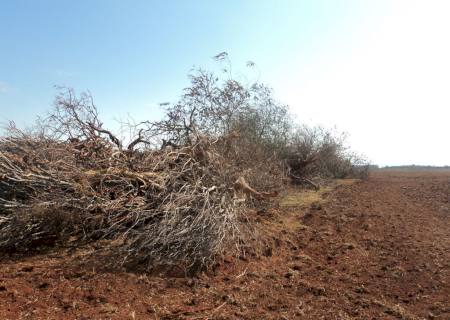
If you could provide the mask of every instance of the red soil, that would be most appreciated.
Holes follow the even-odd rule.
[[[372,175],[369,180],[350,185],[342,185],[327,195],[324,203],[315,204],[309,208],[291,207],[258,214],[257,218],[266,232],[268,241],[261,257],[249,256],[238,259],[226,259],[213,271],[194,278],[153,276],[122,270],[109,270],[103,266],[103,262],[87,258],[88,249],[82,250],[59,249],[54,252],[32,256],[3,257],[0,261],[0,319],[450,319],[450,173],[419,173],[381,172]]]

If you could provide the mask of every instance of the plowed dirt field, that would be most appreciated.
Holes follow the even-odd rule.
[[[87,258],[96,250],[95,246],[80,249],[60,248],[49,252],[25,256],[1,256],[0,261],[0,319],[444,319],[450,319],[450,172],[376,172],[366,181],[342,183],[324,193],[312,195],[311,191],[291,190],[279,208],[254,213],[251,218],[258,221],[266,241],[261,255],[249,255],[238,258],[225,258],[213,270],[195,277],[186,277],[176,272],[171,276],[154,275],[128,270],[113,270],[106,267],[104,261]],[[312,197],[314,201],[302,201]]]

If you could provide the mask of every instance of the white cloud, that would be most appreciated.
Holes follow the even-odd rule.
[[[392,11],[379,19],[379,24],[375,29],[373,25],[355,25],[356,32],[341,39],[345,46],[328,47],[328,52],[322,54],[308,66],[300,64],[292,72],[292,77],[276,84],[276,92],[297,110],[302,119],[310,119],[328,125],[335,125],[351,134],[351,142],[356,149],[365,153],[377,164],[450,164],[450,149],[445,147],[450,137],[450,69],[450,27],[450,1],[393,1]],[[350,42],[348,37],[354,37]]]

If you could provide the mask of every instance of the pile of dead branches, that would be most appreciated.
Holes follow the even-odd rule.
[[[150,264],[184,264],[188,266],[205,264],[236,240],[240,233],[238,222],[239,206],[234,198],[221,159],[214,151],[214,142],[206,139],[193,139],[192,144],[183,147],[141,151],[119,150],[110,139],[99,137],[93,140],[60,142],[23,136],[4,137],[0,142],[0,247],[4,250],[24,250],[54,241],[67,241],[74,238],[81,240],[104,238],[121,240],[123,253],[127,261],[136,260]]]
[[[249,227],[244,218],[245,207],[254,206],[276,195],[288,181],[319,187],[307,177],[319,176],[344,177],[354,166],[346,152],[342,141],[327,132],[294,130],[287,106],[281,105],[273,99],[271,90],[263,85],[254,84],[249,89],[233,79],[220,80],[212,74],[202,71],[191,77],[191,84],[176,104],[166,105],[164,117],[157,121],[129,122],[121,123],[129,133],[125,139],[104,128],[89,92],[77,96],[72,90],[63,88],[60,95],[56,97],[54,109],[48,116],[40,119],[35,127],[22,131],[11,124],[0,139],[0,251],[23,251],[63,243],[76,244],[108,238],[123,258],[123,262],[137,262],[148,266],[175,265],[194,269],[207,265],[226,250],[238,249]]]
[[[64,97],[56,101],[56,109],[38,129],[25,132],[11,126],[0,140],[0,248],[4,251],[25,251],[44,245],[53,245],[59,243],[75,243],[100,239],[111,239],[125,262],[145,263],[149,267],[160,265],[181,265],[192,269],[207,265],[225,250],[235,250],[242,241],[242,207],[245,202],[235,196],[240,191],[250,197],[258,198],[267,196],[250,188],[242,177],[239,181],[244,184],[235,183],[238,169],[227,161],[223,154],[224,147],[232,137],[213,137],[200,134],[193,125],[184,127],[184,140],[172,140],[168,143],[163,137],[178,131],[158,123],[146,130],[146,135],[140,130],[127,145],[103,127],[89,96],[76,97],[69,90]],[[162,142],[157,149],[153,144]]]

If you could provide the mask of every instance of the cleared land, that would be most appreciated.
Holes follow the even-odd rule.
[[[89,254],[98,248],[94,246],[81,249],[67,248],[32,256],[3,256],[0,261],[0,314],[2,319],[450,319],[450,172],[389,172],[375,172],[368,181],[341,184],[317,194],[293,190],[283,198],[279,208],[251,213],[250,218],[258,221],[265,246],[260,254],[249,254],[238,259],[226,258],[210,272],[194,278],[185,277],[177,270],[171,270],[171,276],[161,276],[104,267],[114,258],[105,253],[101,259],[92,259]]]

